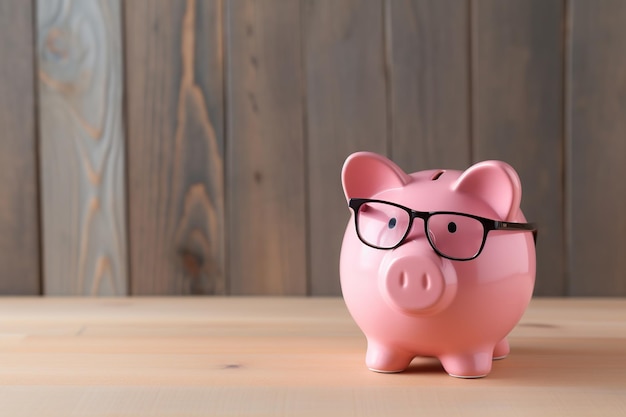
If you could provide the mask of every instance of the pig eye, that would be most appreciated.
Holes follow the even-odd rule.
[[[388,227],[389,229],[393,229],[396,226],[397,222],[396,218],[394,217],[390,219],[388,223]]]
[[[447,228],[450,233],[455,233],[457,229],[457,227],[456,223],[452,222],[450,222],[449,224],[448,222]]]

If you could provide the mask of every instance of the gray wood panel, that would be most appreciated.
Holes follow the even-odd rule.
[[[31,1],[15,0],[0,1],[0,295],[38,295],[40,291],[40,271],[38,197],[35,98],[35,66],[33,48],[33,5]]]
[[[537,274],[535,295],[563,295],[565,291],[564,267],[565,263],[564,239],[563,160],[563,29],[564,8],[561,0],[484,0],[473,3],[472,18],[472,68],[473,160],[500,159],[511,164],[519,173],[523,187],[522,208],[529,221],[537,222],[540,228],[537,250]]]
[[[537,295],[626,296],[626,183],[620,179],[626,175],[626,3],[621,0],[212,0],[0,0],[0,294],[108,295],[207,294],[340,295],[338,265],[341,241],[349,216],[341,188],[340,171],[344,160],[353,151],[368,150],[387,155],[409,172],[436,167],[462,169],[481,159],[503,159],[517,168],[523,183],[522,207],[529,221],[539,222]]]
[[[568,295],[581,296],[626,296],[626,180],[626,80],[626,2],[615,0],[584,1],[572,0],[570,8],[570,44],[568,66],[568,112],[567,119],[568,179],[567,183],[568,205],[569,286]]]
[[[383,154],[387,152],[387,115],[385,65],[383,38],[382,1],[359,0],[353,1],[312,0],[304,2],[304,45],[306,81],[307,147],[308,167],[309,253],[310,277],[309,290],[312,295],[340,295],[339,270],[339,256],[343,234],[349,217],[349,212],[341,185],[341,168],[346,157],[353,152],[363,150],[375,151]]]
[[[189,0],[185,2],[139,0],[125,2],[127,100],[130,240],[132,294],[222,294],[226,293],[224,197],[223,57],[222,36],[223,6],[221,1],[210,2]]]
[[[387,22],[387,48],[390,76],[389,92],[391,99],[391,154],[395,162],[408,172],[437,168],[465,169],[470,163],[470,80],[469,3],[464,0],[387,0],[388,17]]]
[[[228,238],[230,290],[232,294],[307,294],[306,250],[306,199],[303,112],[303,85],[301,43],[301,10],[299,2],[237,0],[228,2],[227,25],[227,108]]]
[[[48,295],[127,295],[127,243],[125,209],[125,190],[124,143],[122,119],[122,90],[121,13],[119,0],[96,1],[92,0],[78,2],[39,0],[37,4],[37,56],[39,67],[40,164],[42,216],[44,293]]]

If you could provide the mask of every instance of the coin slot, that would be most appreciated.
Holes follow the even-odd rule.
[[[431,178],[432,181],[439,179],[440,177],[445,171],[441,170],[436,172],[435,172],[433,176]]]

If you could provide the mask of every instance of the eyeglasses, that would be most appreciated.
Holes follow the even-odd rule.
[[[446,211],[428,212],[416,211],[398,204],[381,200],[353,198],[349,200],[349,207],[354,211],[355,225],[358,237],[364,244],[377,249],[395,249],[401,245],[409,233],[414,219],[419,218],[424,221],[425,234],[433,250],[439,255],[450,260],[467,261],[477,258],[483,249],[488,232],[492,230],[523,231],[532,231],[536,243],[537,227],[532,223],[519,223],[495,220],[464,213]]]

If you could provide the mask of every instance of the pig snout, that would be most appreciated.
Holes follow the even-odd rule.
[[[382,295],[390,305],[406,313],[421,314],[429,314],[439,311],[448,305],[456,292],[456,273],[448,261],[440,258],[435,253],[431,254],[415,245],[408,244],[390,252],[382,264],[379,273],[379,282]]]

